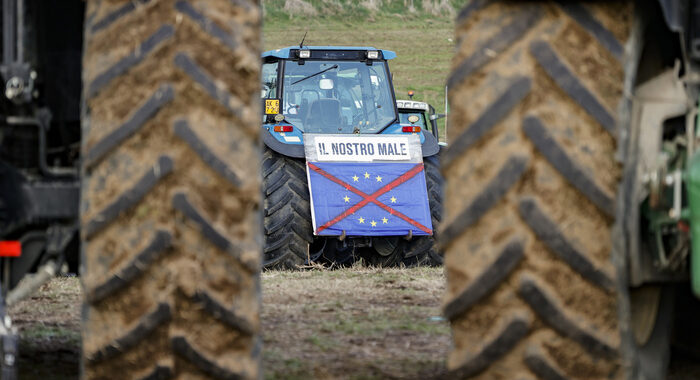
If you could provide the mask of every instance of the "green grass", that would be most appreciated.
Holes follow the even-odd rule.
[[[333,0],[264,0],[263,5],[265,21],[288,21],[297,19],[314,20],[325,19],[364,20],[375,20],[385,17],[393,17],[405,19],[421,19],[439,17],[453,17],[456,13],[467,1],[461,0]]]
[[[307,2],[316,10],[316,15],[290,14],[283,11],[285,0],[265,0],[264,47],[267,50],[299,44],[305,32],[308,32],[305,43],[309,45],[348,45],[371,46],[395,51],[398,57],[390,62],[390,69],[393,74],[397,99],[407,99],[408,90],[415,91],[414,99],[432,104],[439,113],[444,113],[445,84],[454,50],[453,29],[454,11],[435,15],[424,10],[422,1],[414,1],[415,12],[408,11],[410,1],[392,0],[374,1],[380,5],[376,11],[371,11],[360,2],[339,0],[333,1],[312,0]],[[445,141],[444,119],[438,121],[441,141]],[[451,8],[456,11],[464,1],[450,1]]]
[[[396,330],[400,331],[440,335],[445,334],[449,334],[449,328],[445,322],[432,322],[425,316],[429,315],[430,308],[410,307],[400,307],[387,314],[387,310],[375,311],[370,311],[366,314],[360,315],[340,312],[336,313],[335,318],[321,323],[321,330],[329,332],[337,332],[355,336],[360,335],[373,336],[377,334],[381,334]]]
[[[305,340],[315,346],[322,350],[327,350],[339,347],[339,344],[335,339],[319,335],[312,335],[306,338]]]
[[[35,324],[22,331],[21,336],[23,341],[29,342],[33,342],[34,345],[39,345],[47,341],[56,341],[69,347],[80,347],[81,337],[80,332],[74,329],[61,326],[55,326]]]
[[[278,366],[274,368],[264,368],[264,378],[267,380],[279,379],[298,380],[313,379],[313,371],[308,364],[297,358],[279,359],[283,354],[276,350],[269,349],[263,352],[263,362],[280,362]]]

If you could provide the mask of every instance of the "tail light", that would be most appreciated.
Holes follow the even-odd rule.
[[[402,132],[411,133],[416,133],[421,131],[421,127],[417,126],[403,126],[402,128]]]
[[[21,241],[0,241],[0,257],[17,257],[21,256]]]
[[[277,132],[292,132],[293,130],[293,126],[289,125],[278,125],[274,126],[274,131]]]

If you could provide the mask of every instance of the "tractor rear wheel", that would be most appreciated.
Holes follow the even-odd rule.
[[[325,247],[320,247],[320,252],[313,257],[310,248],[314,240],[308,187],[305,164],[303,160],[293,158],[285,156],[265,147],[263,155],[263,184],[262,188],[264,200],[264,268],[296,269],[300,266],[317,260]]]
[[[88,1],[85,27],[83,133],[82,153],[83,175],[81,214],[82,280],[86,303],[83,314],[83,376],[88,379],[121,378],[260,378],[261,341],[259,337],[260,249],[258,241],[260,220],[259,171],[259,61],[261,10],[256,2],[217,0],[208,2],[156,0],[152,1]]]
[[[402,261],[404,265],[408,266],[423,265],[429,265],[438,266],[443,264],[443,255],[437,244],[436,239],[443,211],[443,179],[440,169],[439,155],[433,155],[424,159],[426,183],[432,222],[433,235],[417,237],[406,243],[405,253]]]
[[[624,74],[624,45],[630,33],[633,15],[632,2],[515,2],[473,0],[458,14],[456,38],[458,48],[448,82],[451,109],[450,123],[455,138],[441,159],[446,181],[446,214],[439,238],[446,251],[445,262],[448,281],[445,314],[451,323],[454,343],[447,365],[453,378],[619,378],[623,376],[616,296],[616,272],[610,258],[616,192],[620,169],[615,161],[616,111],[622,94]]]

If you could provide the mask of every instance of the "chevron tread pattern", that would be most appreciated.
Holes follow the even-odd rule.
[[[281,155],[265,147],[263,154],[263,182],[262,191],[266,195],[264,201],[265,214],[263,222],[264,230],[264,268],[296,269],[308,261],[308,244],[313,241],[312,224],[306,174],[303,163],[299,160]]]
[[[615,177],[615,104],[610,93],[599,93],[594,81],[576,70],[578,52],[567,51],[565,40],[577,34],[591,44],[591,65],[597,64],[595,73],[612,77],[622,72],[623,44],[604,26],[620,19],[607,3],[586,4],[560,1],[517,2],[487,0],[470,2],[457,14],[457,51],[448,81],[451,110],[449,123],[455,138],[442,158],[442,168],[446,181],[445,212],[438,238],[444,250],[448,289],[443,311],[452,326],[454,343],[448,362],[449,378],[500,378],[507,373],[515,378],[560,379],[576,378],[583,371],[609,374],[611,379],[622,376],[613,269],[609,257],[615,186],[610,179]],[[510,315],[509,319],[487,325],[482,321]],[[554,351],[577,352],[569,356],[551,355]],[[601,65],[613,61],[617,67]],[[622,77],[618,78],[621,95]]]
[[[257,103],[258,74],[248,66],[221,71],[207,59],[210,51],[226,46],[218,55],[218,59],[229,60],[259,56],[258,40],[241,37],[258,33],[260,5],[246,1],[215,0],[208,2],[165,0],[141,0],[124,3],[92,1],[87,10],[94,16],[86,26],[85,140],[86,144],[82,215],[86,273],[82,279],[86,294],[84,321],[84,378],[110,378],[117,372],[121,378],[163,379],[182,377],[184,368],[193,368],[203,377],[218,379],[259,379],[259,316],[250,310],[257,310],[261,251],[254,228],[261,205],[258,192],[258,137],[249,132],[260,128],[244,116],[258,111],[248,108]],[[110,40],[123,41],[119,29],[134,25],[146,25],[151,32],[143,34],[143,40],[128,48]],[[170,20],[186,20],[186,25],[170,26]],[[127,98],[110,96],[125,93],[124,86],[130,86]],[[212,14],[228,8],[227,16]],[[228,17],[230,22],[221,24],[222,17]],[[244,168],[235,165],[244,161],[248,163]],[[224,350],[216,346],[226,341]]]

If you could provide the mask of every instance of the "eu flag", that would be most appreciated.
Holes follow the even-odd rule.
[[[307,167],[315,235],[338,236],[344,233],[349,236],[381,236],[404,235],[432,235],[432,228],[423,163],[405,163],[307,162]]]

